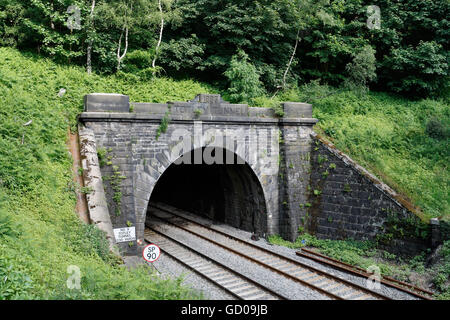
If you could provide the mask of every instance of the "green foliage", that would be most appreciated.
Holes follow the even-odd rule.
[[[184,70],[189,71],[202,70],[206,69],[202,65],[204,58],[205,44],[201,43],[196,35],[192,34],[187,38],[181,38],[177,40],[173,39],[162,44],[160,61],[169,69],[176,71]]]
[[[72,250],[77,253],[88,256],[97,256],[106,263],[113,264],[117,263],[117,258],[110,252],[109,248],[109,244],[107,240],[104,232],[100,230],[97,226],[93,225],[89,225],[78,223],[75,226],[71,224],[70,228],[75,228],[75,230],[71,231],[66,228],[62,229],[68,233],[65,237],[70,243]]]
[[[4,237],[8,237],[15,238],[19,235],[18,227],[19,228],[14,222],[10,214],[1,206],[1,201],[0,203],[0,238]]]
[[[164,24],[163,41],[157,53],[161,17],[156,0],[97,0],[92,22],[90,16],[90,0],[0,0],[0,45],[29,49],[51,57],[59,62],[84,65],[86,61],[86,44],[93,43],[92,62],[96,71],[109,73],[116,72],[118,68],[117,51],[122,34],[121,53],[124,48],[124,29],[129,29],[129,49],[122,66],[123,71],[136,74],[147,70],[140,78],[151,79],[156,71],[183,77],[187,74],[226,86],[224,74],[230,67],[231,58],[241,50],[246,52],[265,89],[273,94],[286,84],[291,87],[314,80],[336,86],[357,84],[360,88],[375,79],[375,57],[371,48],[376,51],[377,82],[372,82],[371,87],[417,97],[448,95],[448,69],[450,31],[448,17],[450,3],[446,0],[408,0],[396,1],[380,0],[375,4],[381,8],[381,29],[370,29],[367,24],[369,16],[367,9],[372,3],[360,0],[273,0],[242,1],[238,0],[162,0]],[[74,14],[66,11],[70,4],[79,6],[81,16],[81,29],[70,31],[66,23]],[[149,59],[157,58],[162,67],[151,71]]]
[[[234,55],[231,60],[230,66],[224,74],[227,78],[230,84],[228,90],[230,102],[248,102],[257,97],[263,94],[262,84],[259,79],[259,75],[257,70],[248,60],[248,56],[244,51],[240,50],[237,55]]]
[[[33,283],[30,277],[20,270],[17,270],[0,252],[0,300],[31,299],[33,298],[30,292],[33,287]]]
[[[106,158],[107,152],[106,148],[98,148],[97,151],[97,155],[99,160],[99,164],[101,168],[102,167],[106,165]]]
[[[158,140],[161,135],[161,134],[166,133],[170,120],[170,107],[169,109],[165,114],[161,121],[161,123],[157,129],[156,140]]]
[[[391,234],[396,238],[418,238],[427,239],[429,232],[429,225],[425,223],[416,217],[409,217],[405,218],[403,217],[399,217],[397,213],[388,211],[388,215],[386,221],[386,231]]]
[[[251,57],[250,61],[261,72],[261,76],[267,87],[274,88],[279,83],[293,48],[298,27],[302,21],[299,17],[298,1],[283,0],[271,1],[262,0],[250,1],[229,0],[225,2],[218,0],[183,0],[175,2],[175,8],[182,13],[180,20],[168,27],[166,34],[166,41],[169,45],[169,53],[167,57],[172,59],[165,59],[165,65],[176,68],[180,67],[184,71],[190,71],[194,68],[205,71],[200,74],[209,80],[223,80],[221,76],[229,67],[231,56],[235,55],[240,49],[244,51]],[[188,61],[185,69],[183,59]],[[179,51],[186,48],[185,53]]]
[[[1,47],[0,52],[0,95],[2,102],[0,113],[0,220],[1,227],[0,242],[0,299],[38,298],[37,299],[180,299],[200,298],[198,294],[185,288],[179,280],[163,280],[149,273],[148,269],[132,272],[122,266],[109,254],[108,245],[102,232],[92,225],[83,225],[74,212],[76,197],[72,174],[72,160],[68,154],[66,144],[68,127],[76,128],[76,117],[83,109],[83,95],[93,92],[117,92],[129,94],[132,101],[161,102],[192,99],[198,92],[215,93],[211,88],[191,80],[179,81],[162,78],[149,81],[129,82],[114,76],[87,75],[84,68],[59,65],[35,55],[22,53],[14,49]],[[69,265],[79,266],[82,274],[82,290],[68,290],[66,284],[68,276],[67,269]],[[62,99],[56,95],[62,86],[68,90]],[[111,161],[109,150],[103,150],[105,162]],[[32,119],[31,126],[22,125]],[[20,143],[25,133],[24,144]],[[119,182],[124,176],[118,175]]]
[[[312,246],[318,248],[320,248],[322,253],[330,256],[331,257],[335,257],[339,256],[340,260],[347,263],[355,264],[356,260],[366,255],[373,255],[376,245],[374,242],[366,241],[342,240],[333,240],[319,239],[309,234],[305,233],[297,238],[295,242],[284,241],[280,236],[270,236],[268,241],[274,244],[286,246],[292,248],[300,248],[306,246]]]
[[[201,109],[195,109],[194,111],[194,115],[198,117],[202,115],[203,114],[203,110]]]
[[[350,185],[349,184],[345,184],[343,190],[344,192],[348,193],[352,191]]]
[[[23,15],[20,20],[21,25],[24,35],[22,45],[26,44],[27,47],[37,47],[38,52],[42,50],[42,52],[56,59],[56,61],[67,63],[80,58],[83,54],[82,50],[84,37],[84,32],[77,32],[77,28],[72,33],[68,26],[67,22],[72,19],[74,12],[68,12],[69,5],[76,5],[80,10],[80,12],[87,13],[86,1],[73,1],[63,0],[59,1],[47,0],[35,0],[29,1],[21,0],[17,0],[16,3],[22,7]],[[81,19],[79,26],[81,29]],[[76,24],[75,20],[71,20]]]
[[[116,216],[120,216],[121,214],[122,192],[121,181],[127,178],[123,176],[120,171],[118,166],[112,165],[112,160],[106,164],[112,167],[112,171],[113,171],[112,175],[108,177],[105,181],[108,182],[109,187],[107,189],[107,193],[110,194],[114,205],[112,209],[115,213]]]
[[[450,150],[446,136],[450,121],[450,109],[446,101],[426,99],[412,101],[384,93],[369,92],[363,96],[347,90],[338,91],[313,83],[298,88],[297,94],[290,92],[291,101],[307,101],[314,105],[313,112],[315,117],[320,119],[315,131],[325,133],[337,147],[365,167],[398,192],[403,194],[423,210],[426,218],[448,216],[450,206],[448,194],[450,177],[448,167]],[[437,119],[431,122],[432,117]]]
[[[269,237],[269,242],[273,244],[284,246],[295,249],[307,246],[317,248],[319,252],[340,261],[366,269],[370,266],[375,265],[379,267],[382,275],[394,276],[405,281],[411,270],[408,265],[394,265],[389,260],[393,259],[394,255],[389,254],[382,250],[378,250],[375,241],[358,241],[350,239],[346,240],[339,240],[319,239],[307,233],[299,235],[295,242],[286,241],[277,235]],[[380,258],[386,259],[389,261],[380,261]]]
[[[123,71],[128,72],[134,73],[138,73],[141,70],[148,69],[146,68],[151,68],[151,64],[153,56],[152,55],[149,51],[139,50],[134,50],[126,55],[124,63],[124,66]]]
[[[321,253],[340,261],[366,269],[370,266],[375,265],[379,267],[382,275],[391,276],[404,281],[408,281],[413,272],[424,275],[431,275],[431,282],[437,291],[436,299],[448,300],[450,293],[450,241],[445,241],[439,255],[439,262],[431,266],[426,266],[426,256],[425,252],[410,258],[406,261],[401,257],[381,249],[377,249],[377,241],[371,241],[337,240],[319,239],[307,233],[303,233],[293,242],[287,241],[276,235],[268,237],[270,243],[296,249],[307,246],[316,248]],[[327,219],[331,222],[331,216]]]
[[[376,64],[375,51],[370,45],[366,45],[359,53],[353,55],[353,61],[346,66],[346,70],[349,75],[346,81],[346,86],[351,89],[360,88],[366,88],[369,82],[375,80],[376,76]]]
[[[435,285],[441,293],[439,298],[444,299],[446,296],[447,300],[450,295],[450,280],[449,282],[450,276],[450,241],[445,241],[440,252],[441,257],[443,262],[437,266],[437,273],[434,275],[433,280],[434,285]]]
[[[384,60],[383,64],[396,75],[390,78],[387,84],[394,92],[405,93],[411,96],[424,96],[437,95],[448,80],[448,52],[446,56],[443,46],[433,41],[427,42],[421,42],[416,46],[409,46],[405,48],[396,48],[392,50],[392,55]]]
[[[0,46],[16,46],[23,41],[25,35],[21,27],[22,21],[24,15],[25,9],[19,1],[7,0],[0,0]]]
[[[155,1],[143,0],[111,0],[97,2],[94,18],[94,25],[92,38],[96,62],[100,65],[100,70],[106,72],[110,72],[122,70],[128,72],[133,72],[150,67],[154,52],[149,52],[149,48],[152,47],[156,37],[148,32],[158,25],[156,15],[157,10]],[[125,61],[119,64],[117,54],[121,56],[125,53]],[[127,39],[129,52],[125,52],[126,43]],[[127,66],[127,58],[130,53],[131,55],[128,60],[129,65]],[[117,52],[120,46],[120,53]]]
[[[450,119],[446,119],[442,120],[434,116],[427,122],[425,131],[428,136],[434,139],[441,140],[448,139],[450,136]]]

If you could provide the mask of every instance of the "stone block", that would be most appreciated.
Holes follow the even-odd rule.
[[[288,118],[312,118],[312,105],[310,104],[304,103],[285,102],[283,105],[285,116],[283,117]]]
[[[152,103],[130,103],[133,107],[133,112],[136,113],[145,113],[152,114],[165,115],[165,114],[168,110],[168,104]]]
[[[273,118],[275,117],[275,113],[273,109],[267,108],[262,108],[252,107],[248,107],[249,117],[258,117],[269,118]]]
[[[94,94],[89,94],[84,97],[85,112],[121,112],[125,113],[130,111],[129,96],[119,94],[97,93],[92,93]]]

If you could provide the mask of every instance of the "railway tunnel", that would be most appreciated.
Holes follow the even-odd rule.
[[[147,220],[152,220],[152,205],[162,203],[181,209],[211,220],[215,223],[223,223],[262,236],[267,233],[267,212],[263,189],[252,168],[235,154],[225,149],[214,148],[209,152],[216,160],[214,164],[208,164],[202,159],[196,162],[195,153],[200,151],[204,154],[205,148],[194,150],[182,156],[184,163],[170,165],[157,182],[153,190],[149,203],[149,210],[147,214]],[[221,153],[219,157],[216,153]]]

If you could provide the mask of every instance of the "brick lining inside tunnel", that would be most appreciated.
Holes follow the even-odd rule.
[[[173,164],[167,169],[158,181],[152,193],[149,204],[163,202],[173,206],[243,230],[253,232],[261,236],[267,233],[267,213],[263,190],[255,174],[248,164],[239,164],[235,154],[233,164],[218,164],[209,165],[204,163],[200,164]],[[224,163],[226,159],[226,152],[224,152]],[[192,159],[191,163],[193,163],[193,152],[191,152]]]

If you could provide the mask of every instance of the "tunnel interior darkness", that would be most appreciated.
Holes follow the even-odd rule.
[[[170,205],[219,222],[225,223],[234,227],[263,236],[267,231],[267,214],[265,200],[261,184],[248,164],[237,164],[238,159],[235,154],[222,149],[223,159],[222,164],[215,164],[209,165],[204,163],[198,164],[173,164],[165,171],[156,184],[151,196],[150,203],[162,202]],[[190,163],[194,163],[194,151],[184,155],[191,159]],[[202,148],[202,154],[206,148]],[[214,156],[214,150],[210,153]],[[232,164],[229,162],[233,158]]]

